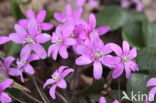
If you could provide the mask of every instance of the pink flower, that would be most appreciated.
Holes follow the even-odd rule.
[[[67,6],[66,4],[65,13],[65,14],[60,13],[58,12],[54,13],[54,16],[56,20],[62,23],[67,23],[74,24],[80,21],[79,19],[83,11],[83,9],[81,8],[75,9],[77,10],[72,11],[72,8],[70,4],[68,4]]]
[[[34,68],[30,65],[30,62],[37,60],[39,60],[39,56],[35,54],[33,54],[29,56],[28,56],[25,54],[21,54],[20,58],[21,57],[19,60],[18,58],[16,62],[17,66],[18,67],[12,68],[9,70],[9,75],[14,76],[20,76],[22,82],[24,82],[23,73],[24,72],[29,73],[27,74],[33,75],[35,72]]]
[[[18,21],[20,22],[18,22],[22,27],[26,29],[27,27],[28,29],[28,26],[29,20],[34,19],[36,19],[38,27],[38,31],[40,34],[42,30],[46,30],[45,31],[49,30],[53,28],[53,24],[44,22],[44,21],[46,17],[46,11],[44,10],[42,10],[35,16],[34,12],[31,10],[27,10],[27,11],[26,15],[27,19],[22,19]]]
[[[113,42],[110,47],[111,47],[111,48],[115,53],[117,55],[117,59],[118,59],[117,65],[114,70],[112,76],[114,78],[116,78],[119,77],[123,72],[125,68],[126,73],[126,77],[128,80],[131,76],[131,71],[137,71],[139,70],[137,65],[134,61],[133,59],[137,56],[137,52],[136,48],[132,48],[130,51],[130,47],[128,43],[129,42],[123,41],[123,46],[122,44],[123,48],[123,51],[117,44],[113,44]]]
[[[105,97],[100,97],[99,102],[100,103],[107,103]],[[117,100],[115,100],[111,103],[121,103]]]
[[[149,97],[151,97],[151,95],[154,97],[156,93],[156,78],[152,78],[149,80],[148,81],[146,85],[146,87],[154,87],[150,90],[149,94]]]
[[[144,7],[143,3],[139,0],[120,0],[121,6],[123,8],[129,8],[133,3],[136,4],[136,10],[139,11],[143,11]]]
[[[10,56],[6,58],[5,57],[3,64],[0,60],[0,75],[5,76],[3,77],[8,77],[10,69],[10,67],[12,63],[15,59],[14,57]]]
[[[67,59],[68,58],[68,54],[67,49],[68,47],[73,45],[76,44],[76,40],[70,37],[70,35],[72,31],[69,29],[65,29],[63,25],[59,25],[56,29],[57,30],[53,33],[51,41],[53,44],[49,47],[48,52],[48,56],[50,56],[52,52],[52,56],[55,61],[57,58],[58,52],[60,55],[63,59]]]
[[[25,44],[21,51],[24,54],[30,54],[30,53],[32,50],[37,54],[41,57],[39,58],[45,59],[47,55],[45,50],[40,44],[40,43],[44,43],[48,42],[51,38],[52,37],[48,34],[44,33],[38,33],[38,25],[36,20],[35,19],[31,19],[28,24],[28,32],[22,27],[20,25],[16,24],[15,27],[16,33],[11,33],[9,37],[12,41],[18,44]]]
[[[86,39],[91,38],[89,37],[93,34],[92,33],[96,32],[100,35],[102,35],[106,33],[110,30],[110,27],[108,26],[103,26],[96,28],[96,19],[95,15],[91,13],[89,16],[89,22],[84,21],[83,23],[82,21],[81,27],[82,25],[83,29],[80,34],[80,36],[82,39]]]
[[[4,92],[4,90],[10,87],[11,87],[12,83],[13,85],[13,80],[9,79],[8,79],[4,80],[4,81],[0,83],[0,102],[3,103],[8,103],[12,101],[12,100],[8,95],[8,94]]]
[[[8,37],[4,36],[0,36],[0,45],[4,44],[10,41],[10,39]]]
[[[89,64],[93,62],[93,72],[94,78],[98,80],[99,79],[102,77],[102,70],[103,72],[102,64],[106,65],[105,64],[105,62],[109,62],[106,60],[108,60],[107,58],[111,57],[108,55],[107,54],[111,52],[112,52],[109,47],[109,44],[104,45],[104,44],[100,38],[96,37],[94,39],[89,42],[87,46],[78,46],[77,51],[79,51],[79,53],[81,56],[76,59],[75,63],[78,65],[85,65]]]
[[[69,73],[73,72],[75,71],[71,68],[66,67],[68,66],[61,66],[60,68],[53,73],[54,74],[50,76],[52,76],[52,79],[48,79],[45,83],[43,87],[44,88],[49,85],[53,85],[52,86],[50,89],[49,93],[51,97],[51,98],[56,99],[55,93],[56,89],[56,87],[60,87],[60,88],[64,89],[68,86],[67,85],[64,79],[64,78],[69,75]],[[67,68],[69,69],[66,69]]]

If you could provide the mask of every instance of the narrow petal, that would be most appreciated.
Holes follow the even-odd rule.
[[[69,39],[65,39],[64,43],[66,43],[64,44],[68,46],[75,45],[76,44],[76,40],[72,38],[67,38]]]
[[[11,79],[7,79],[5,80],[0,83],[0,91],[4,91],[5,89],[10,87],[13,83],[13,80]]]
[[[45,59],[47,56],[45,49],[39,44],[34,44],[33,46],[33,50],[34,50],[37,55],[38,53],[38,55],[41,59]]]
[[[10,41],[9,37],[4,36],[0,36],[0,45],[4,44]]]
[[[83,9],[81,8],[77,8],[79,9],[76,9],[73,13],[74,18],[78,18],[79,19],[83,11]]]
[[[68,57],[67,47],[65,46],[61,46],[59,50],[59,52],[60,56],[64,59],[67,59]]]
[[[120,76],[120,74],[121,76],[124,70],[124,65],[122,63],[118,65],[118,67],[114,69],[112,76],[114,79]]]
[[[53,52],[52,56],[55,61],[57,58],[57,56],[59,51],[59,47],[60,48],[57,44],[56,47],[54,51]]]
[[[49,85],[55,83],[56,81],[52,79],[47,79],[43,86],[43,88],[44,88]]]
[[[95,29],[97,30],[99,35],[101,35],[105,34],[109,31],[110,31],[111,28],[108,26],[102,26]]]
[[[89,23],[92,29],[94,29],[96,26],[96,19],[94,14],[90,14],[89,19]]]
[[[148,81],[146,85],[148,87],[152,86],[156,86],[156,78],[152,78],[149,80]]]
[[[12,63],[15,59],[14,57],[10,56],[6,58],[5,57],[4,64],[8,69],[10,67]]]
[[[28,26],[28,20],[26,19],[20,19],[18,22],[18,24],[24,28],[25,30]]]
[[[129,61],[130,69],[134,72],[139,70],[138,65],[133,61]]]
[[[30,55],[32,49],[30,48],[28,44],[26,45],[21,49],[20,58],[23,60],[27,60]]]
[[[131,72],[130,67],[128,63],[123,64],[125,65],[126,77],[128,80],[131,76]]]
[[[37,15],[36,17],[37,21],[41,23],[42,22],[43,22],[46,16],[46,11],[45,10],[41,10]]]
[[[65,89],[67,86],[66,81],[63,79],[62,79],[57,83],[58,87]]]
[[[115,100],[111,103],[121,103],[117,100]]]
[[[57,49],[57,45],[53,44],[54,45],[50,45],[48,49],[48,58],[51,54],[55,49],[56,47]]]
[[[100,62],[96,61],[95,60],[94,64],[93,68],[94,66],[93,70],[93,74],[95,79],[97,80],[101,79],[103,71],[102,64]]]
[[[151,95],[154,97],[156,93],[156,87],[155,87],[151,89],[149,93],[149,97],[151,97]]]
[[[122,55],[122,51],[121,47],[116,44],[112,43],[111,42],[110,48],[114,51],[116,55],[121,56]]]
[[[31,75],[33,75],[35,72],[34,68],[29,64],[27,64],[24,68],[25,72]]]
[[[64,78],[72,72],[74,72],[74,69],[66,69],[66,70],[62,72],[61,77]]]
[[[87,0],[76,0],[76,4],[81,7],[85,5],[86,1]]]
[[[52,29],[54,25],[50,23],[42,23],[41,25],[41,29],[47,31]]]
[[[39,60],[40,59],[38,55],[36,54],[31,54],[28,60],[28,62],[35,61],[35,60]]]
[[[71,4],[68,4],[65,9],[66,15],[70,16],[71,14],[72,16],[72,9]]]
[[[28,31],[30,35],[37,35],[35,34],[39,33],[38,28],[38,24],[36,20],[35,19],[31,19],[28,24]]]
[[[56,99],[55,91],[57,86],[58,85],[53,85],[50,89],[49,93],[52,99]]]
[[[100,97],[99,103],[107,103],[105,98],[104,97]]]
[[[17,24],[15,24],[15,29],[18,35],[20,35],[22,37],[26,37],[27,35],[27,33],[25,29],[19,25]]]
[[[21,75],[21,71],[20,70],[16,68],[11,68],[13,69],[9,69],[9,75],[14,76],[20,76]]]
[[[36,18],[35,17],[35,15],[33,11],[29,9],[29,11],[28,9],[26,15],[28,19]]]
[[[45,43],[49,41],[50,41],[51,37],[49,34],[43,33],[38,35],[37,34],[36,38],[35,38],[38,43]]]
[[[60,68],[59,66],[58,73],[62,74],[61,73],[65,70],[63,69],[68,68],[68,66],[61,66]]]
[[[0,99],[1,103],[8,103],[12,102],[12,98],[7,95],[9,94],[2,92],[0,95]]]
[[[86,65],[92,63],[92,60],[87,56],[81,56],[77,58],[75,62],[77,65]]]
[[[58,12],[54,13],[54,16],[56,20],[60,22],[64,22],[64,20],[66,17],[66,16],[60,13],[56,13]]]
[[[123,45],[123,51],[125,54],[129,53],[130,47],[127,41],[123,41],[122,47]]]
[[[27,42],[26,41],[25,38],[21,37],[19,34],[15,33],[11,33],[9,36],[10,40],[18,44],[22,44]]]
[[[137,49],[136,48],[132,48],[130,51],[129,56],[130,59],[132,59],[136,57],[137,55]]]

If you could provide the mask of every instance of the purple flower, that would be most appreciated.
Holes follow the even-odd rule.
[[[9,79],[8,79],[4,80],[4,81],[0,83],[0,102],[3,103],[8,103],[12,101],[12,100],[8,95],[8,94],[4,92],[4,90],[10,87],[11,87],[12,83],[13,85],[13,80]]]
[[[21,57],[19,60],[18,58],[16,62],[17,66],[18,67],[12,68],[9,70],[9,75],[14,76],[20,76],[21,77],[21,81],[24,82],[23,73],[24,72],[29,73],[27,74],[33,75],[35,72],[34,68],[30,65],[30,62],[37,60],[39,60],[39,56],[35,54],[33,54],[29,56],[25,55],[26,54],[21,54],[20,58]]]
[[[0,60],[0,75],[5,76],[3,77],[8,77],[10,69],[10,67],[12,63],[15,59],[14,57],[10,56],[6,58],[5,57],[4,62],[1,62]]]
[[[107,54],[113,51],[109,48],[109,44],[104,45],[104,44],[100,38],[96,37],[94,39],[89,42],[88,46],[80,46],[77,48],[77,52],[78,50],[80,55],[82,55],[76,59],[75,63],[78,65],[85,65],[89,64],[93,62],[93,74],[95,79],[100,79],[102,76],[102,70],[103,72],[102,64],[106,65],[108,65],[104,63],[109,61],[107,61],[107,58],[109,58],[109,54],[108,56]]]
[[[44,22],[44,21],[46,17],[46,11],[44,10],[42,10],[35,16],[34,12],[31,10],[27,10],[27,11],[26,15],[27,19],[22,19],[18,21],[20,22],[18,22],[22,27],[26,29],[27,27],[28,29],[28,26],[29,20],[34,19],[36,19],[38,27],[38,31],[40,34],[42,30],[46,30],[45,31],[49,30],[53,28],[53,24]]]
[[[126,73],[126,77],[128,80],[131,76],[131,71],[132,71],[134,72],[139,70],[137,65],[134,61],[133,59],[137,56],[137,52],[136,48],[132,48],[130,51],[130,47],[128,43],[129,42],[123,41],[123,46],[122,44],[123,48],[123,51],[117,44],[113,44],[113,42],[110,47],[111,47],[111,48],[115,53],[117,56],[118,62],[116,62],[117,65],[114,70],[112,76],[114,78],[116,78],[119,77],[123,72],[125,68]]]
[[[107,103],[105,97],[100,97],[99,102],[100,103]],[[117,100],[115,100],[111,103],[121,103]]]
[[[0,36],[0,45],[4,44],[10,41],[10,39],[8,37],[4,36]]]
[[[16,24],[15,27],[16,33],[11,33],[9,37],[12,41],[18,44],[24,44],[26,45],[22,48],[21,52],[24,54],[28,54],[29,55],[32,50],[37,54],[41,57],[39,58],[45,59],[47,55],[45,49],[39,44],[41,43],[45,43],[51,39],[51,36],[49,34],[43,33],[38,33],[38,25],[36,20],[35,19],[31,19],[28,24],[28,32],[22,27],[20,25]]]
[[[52,56],[55,61],[57,58],[58,52],[62,58],[66,59],[68,58],[68,54],[67,49],[68,47],[74,45],[76,42],[76,40],[70,37],[71,32],[72,32],[69,27],[69,29],[65,29],[63,25],[59,25],[56,29],[57,30],[53,33],[51,41],[53,44],[49,47],[48,52],[48,56],[50,56],[52,52]]]
[[[139,11],[143,11],[144,7],[143,3],[139,0],[120,0],[121,6],[123,8],[129,8],[133,3],[136,4],[136,10]]]
[[[73,72],[75,71],[71,68],[66,67],[68,66],[61,66],[60,68],[53,73],[54,74],[50,76],[52,76],[52,79],[48,79],[45,83],[43,87],[44,88],[49,85],[53,85],[52,86],[50,89],[49,93],[51,97],[51,98],[55,99],[57,97],[55,95],[56,87],[60,87],[60,88],[64,89],[68,86],[67,85],[64,79],[64,78],[69,75],[69,73]],[[67,68],[69,69],[66,69]]]
[[[70,4],[68,4],[67,6],[66,4],[65,13],[65,14],[60,13],[58,12],[54,13],[54,16],[56,20],[62,23],[67,23],[74,24],[80,21],[79,19],[83,11],[83,9],[81,8],[75,9],[77,10],[72,11],[72,8]]]
[[[154,87],[150,90],[149,94],[149,97],[153,96],[154,97],[156,93],[156,78],[152,78],[149,80],[148,81],[146,85],[146,87]]]
[[[89,17],[89,22],[83,21],[81,25],[83,28],[83,29],[80,34],[80,36],[82,39],[86,39],[90,38],[91,35],[95,32],[96,32],[100,35],[102,35],[106,33],[110,30],[110,27],[108,26],[103,26],[96,28],[96,19],[95,15],[91,13]]]

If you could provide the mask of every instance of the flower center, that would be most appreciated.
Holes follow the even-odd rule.
[[[53,77],[53,78],[57,83],[61,78],[59,73],[55,73]]]
[[[34,40],[33,39],[29,37],[28,39],[27,37],[27,42],[30,43],[34,43]]]
[[[96,55],[95,53],[93,57],[96,59],[98,59],[102,56],[101,55],[100,53],[96,53]]]
[[[128,60],[129,59],[125,56],[123,56],[122,59],[123,62],[127,62]]]
[[[77,36],[73,33],[72,35],[71,33],[71,38],[76,38]]]
[[[63,41],[62,40],[58,40],[57,43],[61,44]]]
[[[21,67],[26,64],[26,61],[20,60],[22,61],[20,61],[17,63],[18,67]]]

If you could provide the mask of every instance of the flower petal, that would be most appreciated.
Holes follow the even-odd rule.
[[[61,66],[60,68],[59,66],[58,73],[62,74],[61,73],[65,70],[63,69],[68,68],[68,66]]]
[[[33,75],[35,72],[34,68],[29,64],[27,64],[24,68],[25,72],[31,75]]]
[[[15,24],[15,29],[18,35],[20,35],[22,37],[26,37],[27,35],[27,33],[25,29],[19,25],[17,24]]]
[[[35,15],[33,11],[29,9],[28,11],[27,9],[26,15],[28,19],[36,18],[35,17]]]
[[[73,13],[73,17],[75,18],[78,18],[79,19],[83,11],[83,9],[81,8],[76,9]]]
[[[26,41],[25,38],[21,37],[19,34],[15,33],[11,33],[9,36],[10,40],[11,40],[16,43],[18,44],[22,44],[27,42]]]
[[[11,79],[7,79],[3,81],[0,83],[0,90],[1,92],[5,90],[5,89],[10,87],[13,83],[13,80]]]
[[[20,70],[16,68],[11,68],[13,69],[9,69],[9,75],[14,76],[20,76],[21,75],[21,71]]]
[[[129,61],[130,68],[133,72],[138,71],[139,71],[138,65],[133,61]]]
[[[38,35],[37,34],[36,38],[35,38],[38,43],[44,43],[48,42],[51,38],[51,36],[49,34],[43,33]]]
[[[100,97],[99,103],[107,103],[105,98],[104,97]]]
[[[35,19],[31,19],[28,23],[28,33],[31,35],[37,35],[35,34],[39,33],[38,28],[38,24],[36,20]]]
[[[20,19],[18,22],[19,25],[22,26],[25,30],[27,28],[28,24],[28,20],[26,19]]]
[[[93,59],[92,61],[88,56],[81,56],[77,58],[75,62],[77,65],[86,65],[92,63]]]
[[[67,59],[68,57],[67,47],[65,46],[61,46],[59,50],[59,52],[60,56],[64,59]]]
[[[146,85],[148,87],[152,86],[156,86],[156,78],[152,78],[149,80],[148,81]]]
[[[43,22],[46,16],[46,11],[45,10],[41,10],[37,15],[36,18],[39,23]]]
[[[33,49],[38,56],[42,59],[45,59],[47,56],[45,49],[39,44],[38,45],[37,43],[33,45]]]
[[[89,19],[89,23],[91,27],[91,29],[94,29],[96,26],[96,19],[94,14],[90,14]]]
[[[66,69],[66,70],[62,72],[61,77],[64,78],[72,72],[74,72],[74,69]]]
[[[12,98],[7,95],[9,94],[2,92],[0,95],[0,99],[1,103],[8,103],[12,102]]]
[[[124,70],[124,66],[121,62],[114,70],[112,76],[112,78],[116,79],[118,76],[119,78],[120,74],[121,76]]]
[[[121,47],[116,44],[112,43],[111,42],[110,48],[114,51],[116,55],[121,56],[122,55],[122,51]]]
[[[149,97],[153,96],[154,97],[156,93],[156,87],[155,87],[151,89],[149,93]]]
[[[125,54],[129,53],[130,47],[127,41],[123,41],[122,47],[123,45],[123,51]]]
[[[58,85],[53,85],[50,89],[49,93],[52,99],[56,99],[55,91],[57,86]]]
[[[94,64],[93,68],[94,66],[93,70],[93,74],[95,79],[97,80],[101,79],[103,71],[102,64],[100,62],[96,61],[95,60]]]
[[[130,51],[129,56],[130,59],[132,59],[136,57],[137,55],[137,49],[136,48],[132,48]]]
[[[125,65],[126,77],[128,80],[131,76],[131,72],[130,67],[128,63],[123,64]]]
[[[76,4],[81,7],[81,6],[85,5],[86,1],[87,0],[76,0]]]
[[[11,66],[12,62],[16,59],[14,57],[10,56],[6,58],[5,57],[4,64],[5,65],[7,69]]]
[[[64,20],[66,17],[66,16],[60,13],[56,13],[58,12],[54,13],[54,16],[56,20],[60,22],[64,22]]]
[[[28,44],[26,45],[21,49],[20,58],[23,60],[27,60],[30,55],[32,49],[30,48]]]
[[[0,45],[3,44],[4,44],[10,41],[9,37],[4,36],[0,36]]]
[[[66,81],[63,79],[62,79],[57,83],[58,87],[65,89],[67,86]]]
[[[109,30],[110,32],[110,27],[108,26],[102,26],[95,29],[97,30],[99,35],[101,35],[106,34]]]
[[[47,79],[43,86],[43,88],[44,88],[49,85],[55,83],[56,81],[52,79]]]
[[[71,4],[67,4],[69,5],[66,5],[65,9],[66,15],[71,16],[72,14],[72,9]]]
[[[28,62],[35,61],[35,60],[39,60],[40,59],[38,55],[36,54],[31,54],[29,58],[28,57]]]
[[[65,39],[64,44],[68,46],[75,45],[76,44],[76,40],[72,38],[67,38],[69,39]]]
[[[54,25],[50,23],[42,23],[41,25],[41,29],[47,31],[52,29]]]

